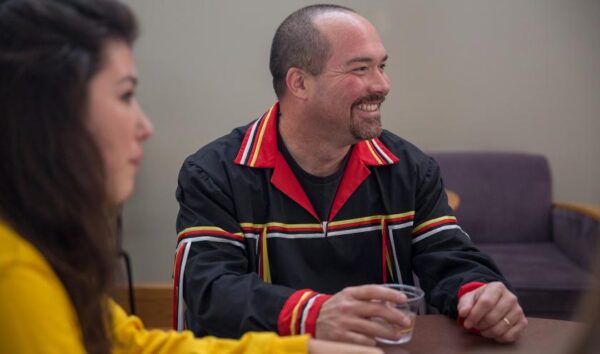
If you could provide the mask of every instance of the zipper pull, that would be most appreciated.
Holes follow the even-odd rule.
[[[324,235],[324,237],[327,237],[327,231],[328,223],[327,221],[323,221],[322,223],[322,227]]]

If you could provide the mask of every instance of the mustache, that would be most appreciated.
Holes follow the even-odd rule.
[[[376,102],[383,103],[385,100],[385,95],[379,94],[371,94],[373,95],[369,95],[358,98],[353,104],[353,106],[355,106],[361,104],[365,102],[371,102],[375,101]]]

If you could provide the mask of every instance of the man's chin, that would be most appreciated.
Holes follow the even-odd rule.
[[[377,138],[380,136],[383,130],[380,126],[379,128],[375,129],[363,130],[352,130],[351,133],[354,138],[359,141],[372,139]]]
[[[383,130],[379,117],[378,117],[375,122],[368,124],[353,125],[350,127],[350,131],[353,137],[358,140],[369,140],[374,138],[378,138],[381,134]]]

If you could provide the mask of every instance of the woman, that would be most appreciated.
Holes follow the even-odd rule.
[[[114,229],[115,210],[132,194],[135,174],[142,158],[142,142],[154,132],[135,99],[137,77],[130,47],[136,35],[135,19],[124,5],[109,0],[2,0],[0,4],[0,320],[0,353],[110,353],[143,352],[190,353],[255,352],[306,353],[381,353],[378,349],[323,342],[303,337],[280,338],[273,334],[249,333],[239,341],[210,338],[195,339],[191,333],[146,331],[138,318],[127,316],[123,310],[106,296],[110,288],[116,260]]]

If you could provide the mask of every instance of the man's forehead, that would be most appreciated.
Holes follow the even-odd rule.
[[[358,14],[342,11],[323,13],[314,19],[314,24],[321,33],[329,42],[332,46],[333,52],[337,52],[344,57],[343,61],[361,58],[367,58],[378,61],[388,57],[378,32],[372,24],[366,19]],[[341,50],[341,53],[336,50],[337,49]]]
[[[336,30],[344,29],[349,30],[353,29],[357,30],[362,29],[367,29],[376,30],[370,22],[359,14],[341,10],[336,10],[334,11],[327,11],[317,15],[314,17],[313,22],[316,28],[323,33],[327,32],[328,34],[339,35],[342,33],[335,33]]]
[[[328,39],[330,43],[337,41],[350,41],[369,38],[371,40],[375,39],[380,41],[380,37],[378,32],[372,24],[365,18],[357,14],[345,11],[338,11],[334,12],[328,12],[321,14],[314,18],[314,24],[318,31]]]

